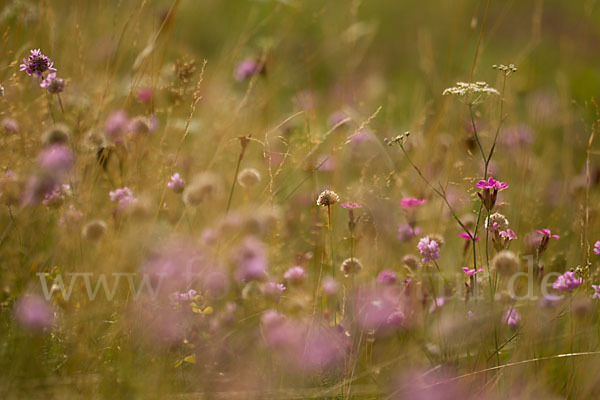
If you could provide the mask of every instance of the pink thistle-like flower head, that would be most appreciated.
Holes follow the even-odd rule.
[[[109,192],[110,199],[112,203],[117,203],[120,210],[123,210],[127,208],[131,205],[136,203],[137,199],[135,198],[131,189],[127,187],[123,187]]]
[[[435,260],[440,258],[439,249],[439,244],[436,240],[432,239],[428,236],[421,238],[417,246],[419,253],[423,256],[422,261],[425,265]]]
[[[400,203],[400,207],[404,209],[415,209],[420,207],[426,203],[427,203],[427,199],[407,198],[403,198]]]
[[[38,160],[41,167],[54,174],[62,174],[67,172],[71,169],[74,160],[72,151],[71,151],[70,147],[63,144],[54,144],[54,145],[44,148],[40,153]]]
[[[600,299],[600,285],[591,285],[594,291],[594,293],[592,297],[594,299]]]
[[[293,266],[286,271],[283,276],[285,280],[292,284],[299,284],[303,282],[305,278],[306,274],[304,269],[300,266]]]
[[[330,276],[327,276],[327,277],[323,279],[322,285],[322,289],[325,294],[326,295],[331,297],[336,295],[339,289],[339,285],[335,279]]]
[[[254,59],[246,59],[239,63],[237,67],[234,75],[235,79],[239,82],[243,81],[260,72],[261,68],[260,64]]]
[[[505,231],[500,231],[499,235],[503,238],[509,241],[512,240],[514,240],[518,238],[514,231],[509,228]]]
[[[24,295],[16,302],[14,311],[17,322],[22,326],[31,331],[38,332],[51,327],[54,321],[54,313],[48,301],[41,297],[36,295]]]
[[[176,173],[171,176],[169,181],[167,184],[168,188],[172,190],[172,191],[176,193],[180,193],[183,192],[185,185],[185,181],[180,177],[179,173]]]
[[[391,285],[395,283],[397,279],[396,273],[390,270],[382,270],[379,274],[377,280],[378,283],[387,285]]]
[[[559,276],[553,284],[553,288],[557,290],[562,292],[566,292],[571,291],[578,288],[582,285],[584,281],[581,277],[577,278],[575,277],[575,273],[572,271],[566,271],[563,275]]]
[[[51,72],[53,73],[48,74],[44,80],[40,83],[40,87],[47,89],[48,93],[57,94],[62,92],[64,88],[64,79],[58,78],[55,72]]]
[[[23,64],[20,65],[20,70],[25,72],[29,75],[35,75],[40,78],[43,78],[43,73],[47,71],[52,72],[58,71],[53,67],[53,62],[46,56],[42,54],[40,49],[30,50],[31,54],[28,58],[23,58]]]

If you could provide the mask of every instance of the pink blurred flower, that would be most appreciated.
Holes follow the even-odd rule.
[[[593,251],[596,255],[600,255],[600,241],[597,241],[594,245]]]
[[[343,203],[340,205],[342,208],[349,209],[353,209],[362,208],[362,205],[360,205],[357,203]]]
[[[45,148],[39,153],[38,161],[41,167],[53,174],[63,174],[69,171],[73,165],[74,159],[72,151],[68,146],[61,144],[55,144]]]
[[[328,276],[323,279],[322,285],[322,289],[324,293],[328,296],[334,296],[338,293],[339,285],[335,279],[329,276]]]
[[[265,278],[267,273],[267,266],[266,251],[263,243],[251,236],[249,236],[244,240],[242,244],[237,250],[235,257],[237,261],[237,268],[235,274],[236,279],[242,282],[246,282],[254,280],[261,280]]]
[[[510,186],[509,185],[503,182],[498,181],[493,178],[494,177],[489,177],[487,181],[483,180],[480,180],[476,186],[479,188],[484,189],[491,189],[499,191],[506,189]]]
[[[179,193],[183,192],[185,185],[185,181],[180,177],[179,173],[176,173],[171,176],[169,181],[167,185],[173,192],[178,193]]]
[[[543,228],[545,229],[537,230],[536,231],[537,233],[543,236],[554,239],[560,239],[560,236],[558,235],[552,235],[550,229],[549,229]]]
[[[131,189],[127,187],[123,187],[109,192],[110,199],[112,203],[117,203],[119,210],[124,210],[133,204],[137,203],[137,199],[135,198]]]
[[[521,318],[515,307],[510,307],[504,315],[502,319],[502,321],[508,325],[512,330],[517,329],[521,319]]]
[[[559,276],[553,284],[553,288],[562,292],[571,291],[578,288],[579,286],[583,284],[583,279],[580,277],[576,279],[574,271],[566,271],[563,275]]]
[[[465,232],[462,232],[458,233],[458,236],[466,240],[471,240],[471,238],[469,234]],[[476,236],[475,239],[476,242],[480,240],[480,237],[478,236]]]
[[[378,283],[383,284],[390,285],[395,283],[397,279],[396,273],[390,270],[382,270],[379,274],[377,280]]]
[[[298,266],[293,266],[286,271],[283,276],[285,280],[292,284],[299,284],[303,282],[306,274],[304,269],[302,267]]]
[[[594,291],[594,293],[592,297],[594,299],[600,299],[600,285],[591,285]]]
[[[427,203],[427,199],[407,198],[403,198],[401,201],[400,206],[405,209],[415,209],[420,207],[426,203]]]
[[[432,239],[428,236],[421,238],[417,246],[419,253],[423,256],[422,261],[425,265],[435,260],[440,258],[439,249],[439,245],[436,240]]]
[[[54,313],[48,301],[37,295],[28,295],[28,294],[20,297],[15,304],[14,313],[16,319],[19,324],[30,331],[38,332],[51,328],[54,321]]]
[[[472,276],[483,271],[485,270],[482,268],[476,269],[478,270],[467,268],[469,267],[463,267],[462,269],[464,273],[468,276]]]
[[[416,236],[420,235],[422,231],[420,227],[413,227],[409,224],[403,224],[398,226],[398,240],[402,242],[405,242],[411,239]]]
[[[105,127],[104,127],[107,139],[115,143],[120,142],[123,138],[124,133],[128,130],[129,120],[127,113],[122,110],[118,110],[111,113],[105,122]]]

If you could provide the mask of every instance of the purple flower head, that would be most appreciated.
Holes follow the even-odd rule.
[[[126,112],[122,110],[118,110],[110,114],[108,118],[106,119],[104,127],[107,139],[115,143],[121,141],[123,136],[127,129],[129,124],[129,118]]]
[[[127,208],[131,205],[136,203],[137,199],[135,198],[131,189],[127,187],[123,187],[109,192],[110,199],[112,203],[117,203],[119,210],[123,210]]]
[[[282,294],[285,292],[286,288],[283,284],[275,282],[270,281],[262,284],[262,291],[265,297],[274,301],[278,302]]]
[[[259,63],[253,59],[246,59],[239,63],[237,67],[234,75],[235,79],[239,82],[243,81],[260,72],[261,68]]]
[[[15,305],[14,313],[16,319],[19,324],[28,330],[38,332],[51,327],[54,321],[54,314],[49,302],[37,295],[24,295],[19,298]]]
[[[512,330],[517,329],[518,326],[521,319],[520,315],[514,307],[511,307],[504,315],[502,319],[502,322],[506,323]]]
[[[426,203],[428,199],[407,198],[403,198],[401,201],[400,206],[405,209],[415,209],[420,207]]]
[[[266,251],[263,243],[253,237],[247,237],[237,251],[236,257],[237,261],[237,268],[235,274],[236,279],[242,282],[246,282],[254,280],[261,280],[265,278],[267,273],[267,266]]]
[[[553,284],[553,288],[562,292],[572,291],[572,290],[576,289],[583,284],[583,279],[580,277],[576,279],[574,271],[566,271],[563,275],[559,276]]]
[[[465,232],[461,232],[457,235],[460,237],[466,240],[471,240],[471,236],[467,233]],[[476,242],[480,240],[480,237],[478,236],[476,236],[475,239]]]
[[[11,118],[4,118],[1,123],[2,128],[5,132],[10,133],[17,133],[19,130],[19,125],[17,121]]]
[[[422,261],[425,265],[435,260],[440,258],[439,249],[439,244],[436,240],[432,239],[428,236],[421,238],[417,246],[419,253],[423,256]]]
[[[403,224],[398,227],[398,240],[402,242],[405,242],[411,239],[416,236],[420,235],[422,231],[420,227],[413,227],[409,224]]]
[[[179,173],[176,173],[171,176],[169,181],[167,185],[172,191],[176,193],[179,193],[183,192],[185,185],[185,181],[180,177]]]
[[[503,182],[497,181],[491,177],[487,180],[480,180],[476,186],[484,191],[477,193],[479,197],[488,211],[490,211],[494,208],[497,198],[498,192],[502,190],[506,189],[510,186]]]
[[[593,251],[596,255],[600,255],[600,241],[597,241],[594,245]]]
[[[353,209],[362,208],[362,206],[357,203],[342,203],[340,206],[343,208],[353,210]],[[600,243],[599,241],[598,243]]]
[[[169,297],[173,305],[177,305],[175,304],[180,303],[191,302],[197,294],[197,290],[191,289],[186,292],[181,293],[180,291],[176,291],[172,293]]]
[[[367,331],[372,330],[386,330],[388,321],[392,314],[397,311],[398,303],[398,298],[385,291],[373,288],[360,290],[354,298],[354,307],[356,315],[356,321],[361,328]]]
[[[23,58],[23,64],[20,65],[20,70],[25,72],[29,75],[35,75],[40,78],[43,78],[43,73],[47,71],[52,72],[56,72],[56,70],[53,66],[53,62],[46,56],[41,53],[40,49],[30,50],[31,54],[28,58]]]
[[[305,278],[306,274],[304,269],[299,266],[295,266],[290,268],[285,272],[283,276],[285,280],[292,284],[299,284],[303,282]]]
[[[485,270],[482,268],[476,269],[471,269],[467,267],[463,267],[462,270],[467,276],[472,276],[483,271]]]
[[[44,80],[40,83],[40,87],[47,89],[48,93],[57,94],[62,92],[64,88],[64,80],[60,78],[57,78],[56,73],[52,72],[52,73],[48,74]]]
[[[594,291],[594,293],[592,297],[594,299],[600,299],[600,285],[591,285]]]
[[[335,279],[329,276],[328,276],[323,279],[322,285],[322,289],[325,294],[326,295],[331,297],[336,295],[338,291],[339,287],[339,285]]]
[[[154,93],[152,88],[148,87],[139,90],[136,95],[136,98],[139,102],[144,103],[149,103],[152,99]]]
[[[71,169],[74,160],[72,151],[68,146],[61,144],[57,144],[44,148],[40,153],[38,159],[39,165],[48,172],[59,175],[67,172]]]
[[[42,204],[47,207],[56,208],[60,207],[63,203],[65,199],[65,195],[71,191],[70,185],[66,184],[60,185],[57,184],[53,189],[47,192],[43,195]]]
[[[396,273],[390,270],[382,270],[379,274],[377,280],[377,282],[381,284],[390,285],[395,283],[397,279]]]

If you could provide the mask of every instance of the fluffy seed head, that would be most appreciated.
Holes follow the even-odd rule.
[[[241,171],[238,175],[238,181],[239,185],[245,188],[255,187],[260,183],[261,179],[260,173],[256,169],[252,168],[246,168]]]
[[[339,197],[334,191],[330,190],[323,190],[318,197],[316,204],[319,206],[330,206],[338,202],[339,202]]]
[[[210,172],[206,172],[196,176],[188,186],[183,190],[183,200],[186,205],[194,207],[199,205],[205,201],[213,200],[219,197],[222,191],[222,186],[220,178],[216,175]]]
[[[48,146],[56,144],[67,144],[71,135],[68,126],[59,123],[52,126],[47,129],[44,133],[42,139],[44,146]]]
[[[348,258],[342,262],[340,269],[344,274],[347,277],[353,274],[357,274],[361,269],[362,271],[363,266],[357,258],[353,257],[352,258]]]
[[[88,240],[93,242],[97,241],[102,237],[106,230],[107,226],[105,222],[101,220],[93,220],[88,223],[84,226],[82,231],[84,238]]]
[[[518,270],[519,266],[519,261],[516,255],[511,251],[507,250],[503,250],[498,253],[492,260],[491,265],[494,270],[501,274],[505,275],[509,275],[513,273]]]

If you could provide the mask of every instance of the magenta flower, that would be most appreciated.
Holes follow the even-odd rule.
[[[43,73],[47,71],[52,72],[56,72],[56,70],[53,66],[53,62],[46,56],[41,53],[40,49],[30,50],[31,54],[28,58],[23,58],[23,64],[20,65],[20,71],[25,71],[29,75],[35,75],[42,79]]]
[[[61,174],[69,171],[73,164],[73,154],[71,150],[68,146],[61,144],[56,144],[43,149],[40,153],[38,160],[40,166],[49,172]]]
[[[483,271],[485,270],[483,268],[475,269],[471,269],[467,267],[463,267],[462,269],[464,273],[468,276],[472,276]]]
[[[238,248],[236,256],[237,262],[237,268],[235,272],[235,276],[238,281],[245,282],[256,280],[261,280],[265,278],[267,274],[267,266],[266,250],[264,244],[256,238],[250,236],[245,239],[240,248]]]
[[[597,241],[594,245],[593,251],[596,255],[600,255],[600,241]]]
[[[20,325],[29,330],[38,332],[51,327],[54,321],[54,313],[48,301],[41,297],[36,295],[24,295],[19,298],[15,305],[14,313],[17,321]]]
[[[278,302],[282,294],[285,292],[286,288],[283,284],[275,282],[270,282],[265,283],[262,287],[262,291],[266,298],[274,301]]]
[[[285,280],[292,284],[298,284],[303,282],[305,278],[305,271],[302,267],[298,266],[295,266],[290,268],[285,272],[283,276]]]
[[[592,297],[594,299],[600,299],[600,285],[591,285],[595,292]]]
[[[494,207],[497,199],[498,192],[505,189],[509,187],[507,183],[496,181],[491,177],[486,181],[481,179],[476,186],[481,189],[483,189],[483,192],[477,192],[479,198],[480,198],[487,210],[491,211]]]
[[[137,202],[137,199],[135,198],[131,189],[127,187],[123,187],[109,192],[110,199],[112,203],[117,203],[120,210],[124,210],[131,205]]]
[[[147,87],[139,90],[136,95],[136,98],[139,102],[144,103],[148,103],[151,101],[154,94],[153,90],[151,87]]]
[[[511,307],[504,315],[502,319],[502,321],[508,325],[511,329],[516,329],[518,326],[521,319],[520,315],[514,307]]]
[[[382,270],[378,276],[377,281],[378,283],[383,284],[390,285],[395,283],[397,279],[396,273],[390,270]]]
[[[537,230],[536,231],[537,233],[545,237],[555,239],[560,239],[560,236],[558,235],[552,235],[550,229],[549,229],[543,228],[545,229]]]
[[[572,291],[582,285],[584,281],[581,277],[577,278],[575,277],[575,273],[572,271],[566,271],[563,275],[559,276],[553,284],[553,288],[562,292]]]
[[[236,80],[240,82],[243,81],[260,72],[261,68],[258,62],[252,59],[246,59],[239,63],[237,67],[234,75]]]
[[[517,235],[509,228],[505,231],[500,231],[499,235],[503,238],[508,241],[517,239]]]
[[[353,209],[362,208],[362,205],[360,205],[357,203],[342,203],[340,206],[343,208],[352,210]]]
[[[338,293],[339,285],[335,279],[330,276],[328,276],[323,279],[322,285],[322,289],[324,293],[328,296],[334,296]]]
[[[122,140],[122,136],[126,131],[129,123],[129,119],[127,113],[121,109],[110,114],[108,118],[106,119],[104,128],[107,138],[111,141],[116,143]]]
[[[44,80],[40,83],[40,87],[47,89],[48,93],[57,94],[63,91],[64,87],[64,80],[60,78],[57,78],[56,73],[52,72],[52,73],[48,74]]]
[[[466,240],[472,240],[470,235],[468,233],[464,232],[461,232],[457,235],[460,237]],[[480,240],[480,237],[478,236],[476,236],[475,239],[476,242]]]
[[[415,209],[420,207],[426,203],[427,201],[426,199],[408,198],[403,198],[400,203],[400,207],[406,209]]]
[[[423,256],[422,261],[425,265],[435,260],[440,258],[439,249],[439,244],[436,240],[432,239],[431,240],[429,236],[425,236],[427,237],[421,238],[417,246],[419,253]]]
[[[176,193],[179,193],[183,192],[185,185],[185,181],[180,177],[179,173],[176,173],[171,176],[169,181],[167,185],[172,191]]]
[[[493,178],[494,177],[488,177],[490,178],[486,181],[484,180],[480,180],[476,186],[479,188],[500,191],[506,189],[510,186],[509,185],[503,182],[498,181]]]

